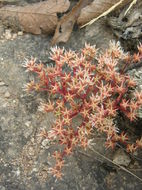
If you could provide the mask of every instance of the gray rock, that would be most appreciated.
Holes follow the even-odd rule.
[[[126,166],[126,167],[130,164],[131,160],[128,154],[123,151],[122,149],[118,149],[115,154],[113,158],[113,162],[121,166]]]

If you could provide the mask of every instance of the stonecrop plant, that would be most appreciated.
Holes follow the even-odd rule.
[[[91,141],[90,136],[94,130],[105,134],[106,138],[105,146],[108,148],[114,148],[118,142],[119,143],[123,144],[128,152],[133,152],[137,149],[142,147],[142,138],[138,139],[134,142],[130,144],[130,140],[124,129],[119,130],[114,121],[118,113],[123,113],[123,115],[131,121],[135,121],[137,118],[137,112],[142,104],[142,92],[138,92],[136,89],[136,82],[129,75],[124,72],[124,69],[131,63],[135,64],[138,62],[142,61],[142,45],[138,45],[138,53],[131,55],[129,53],[125,53],[121,47],[119,42],[110,42],[109,47],[105,52],[99,52],[97,48],[88,44],[79,52],[68,50],[70,51],[56,47],[51,48],[50,57],[52,61],[52,66],[46,66],[40,62],[38,63],[35,59],[27,60],[25,61],[24,66],[27,70],[37,74],[37,81],[32,81],[25,85],[25,90],[29,92],[34,91],[47,91],[49,99],[48,102],[43,103],[39,106],[39,110],[45,112],[54,112],[55,120],[52,127],[49,131],[42,131],[41,135],[45,138],[57,145],[57,150],[53,153],[53,157],[55,160],[55,165],[51,168],[49,168],[49,172],[57,178],[62,178],[62,168],[65,163],[65,157],[71,155],[76,146],[79,146],[86,149]],[[73,121],[77,117],[81,117],[81,123],[76,127]],[[121,63],[121,69],[119,66]]]

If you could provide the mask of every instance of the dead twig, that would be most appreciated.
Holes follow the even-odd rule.
[[[124,171],[128,173],[137,179],[142,182],[142,179],[127,169],[125,167],[121,166],[118,164],[114,162],[110,159],[106,157],[94,149],[90,148],[89,149],[104,159],[110,162],[118,167]]]
[[[132,7],[134,5],[137,3],[137,0],[133,0],[130,4],[127,10],[125,11],[124,15],[125,17],[128,12]]]
[[[84,25],[80,27],[82,28],[88,25],[91,25],[92,24],[99,19],[107,15],[111,12],[123,2],[125,0],[120,0],[119,2],[115,4],[107,10],[101,14],[97,17],[93,19]]]

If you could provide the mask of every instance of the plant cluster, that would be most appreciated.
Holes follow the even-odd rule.
[[[135,90],[136,86],[136,82],[127,74],[124,73],[124,69],[128,64],[132,63],[134,64],[142,60],[142,45],[138,45],[138,53],[131,56],[129,53],[124,53],[119,43],[110,42],[109,48],[104,52],[99,53],[95,46],[91,46],[85,43],[85,47],[79,52],[57,48],[58,47],[51,48],[50,59],[54,62],[54,66],[46,66],[41,63],[37,63],[35,59],[28,60],[24,63],[24,67],[26,67],[27,71],[31,71],[37,74],[38,81],[30,81],[24,88],[29,92],[33,90],[38,91],[47,91],[49,94],[49,101],[46,103],[41,103],[39,110],[46,112],[53,112],[56,118],[55,122],[50,131],[43,131],[41,135],[57,145],[57,151],[53,152],[53,157],[56,161],[55,166],[49,169],[49,170],[55,177],[60,178],[62,177],[62,168],[64,165],[65,157],[71,154],[76,146],[87,148],[90,142],[90,135],[95,128],[100,132],[106,134],[106,139],[105,146],[108,148],[114,148],[118,142],[124,144],[128,152],[132,152],[142,147],[142,138],[137,140],[134,144],[130,144],[128,136],[125,131],[120,131],[114,122],[118,112],[122,112],[130,121],[136,120],[138,110],[142,104],[142,93]],[[75,128],[73,122],[76,117],[81,117],[81,124]],[[120,70],[119,65],[121,64],[122,69]]]

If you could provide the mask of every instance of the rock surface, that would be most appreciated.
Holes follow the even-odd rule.
[[[113,160],[113,162],[121,166],[125,166],[126,167],[130,164],[131,160],[128,154],[125,153],[122,149],[118,149],[114,155]]]

